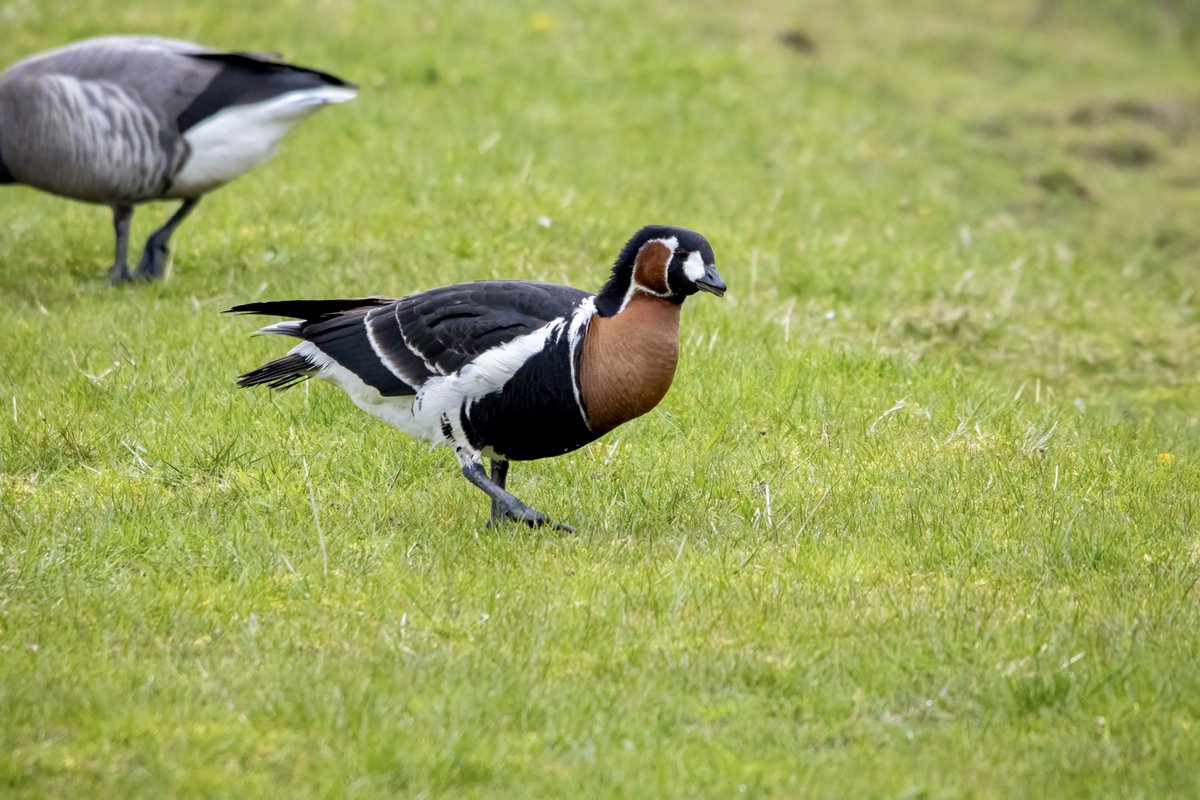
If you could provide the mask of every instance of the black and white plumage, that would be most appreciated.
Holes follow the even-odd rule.
[[[484,281],[448,286],[401,298],[264,302],[237,306],[229,312],[297,317],[260,330],[302,339],[288,354],[240,377],[239,386],[265,385],[282,390],[314,374],[344,389],[360,408],[415,437],[452,447],[466,477],[492,498],[492,517],[542,525],[550,520],[505,491],[508,461],[537,459],[571,452],[654,407],[669,389],[677,361],[679,308],[686,298],[700,290],[722,295],[727,287],[715,267],[712,248],[702,235],[683,228],[648,225],[625,245],[603,289],[595,295],[566,286],[526,281]],[[484,457],[491,459],[491,477],[482,470]]]
[[[330,74],[284,63],[270,55],[216,51],[191,42],[155,37],[109,36],[85,40],[25,59],[0,73],[0,183],[20,183],[72,199],[109,205],[113,212],[116,247],[110,278],[115,282],[130,278],[126,258],[133,205],[152,200],[174,199],[184,201],[168,222],[149,237],[137,271],[143,278],[157,278],[166,270],[169,238],[202,196],[270,159],[289,128],[326,104],[346,102],[355,96],[354,86]]]

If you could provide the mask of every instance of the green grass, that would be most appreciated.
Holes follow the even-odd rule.
[[[296,129],[275,161],[204,201],[178,234],[174,277],[162,285],[108,288],[108,212],[12,187],[0,193],[0,792],[6,796],[846,797],[1195,796],[1200,792],[1200,315],[1200,9],[1194,2],[844,3],[468,3],[421,6],[386,2],[176,3],[8,3],[0,62],[100,31],[152,31],[248,49],[274,48],[362,83],[361,97]],[[280,395],[236,390],[233,378],[287,347],[218,311],[245,300],[404,293],[455,281],[503,276],[598,287],[620,244],[650,221],[693,226],[711,239],[731,295],[687,302],[677,382],[660,408],[574,455],[514,467],[509,486],[531,505],[576,526],[576,533],[484,528],[486,499],[459,476],[452,458],[367,419],[329,385],[311,385]],[[135,219],[137,243],[170,209],[148,206]],[[780,31],[803,31],[815,53],[781,44]]]

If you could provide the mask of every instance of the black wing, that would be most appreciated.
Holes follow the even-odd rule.
[[[385,396],[411,395],[431,377],[453,373],[480,354],[537,329],[557,318],[567,319],[588,293],[567,286],[523,281],[483,281],[444,287],[396,300],[385,298],[251,303],[233,308],[229,312],[278,315],[299,318],[305,321],[272,326],[268,331],[293,336],[309,342]]]
[[[480,354],[539,328],[557,318],[567,318],[588,293],[567,286],[527,281],[481,281],[439,288],[398,300],[393,309],[381,309],[372,315],[372,324],[377,335],[385,336],[392,331],[401,336],[407,349],[440,374],[453,373]]]

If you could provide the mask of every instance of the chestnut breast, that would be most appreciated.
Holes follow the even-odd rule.
[[[600,435],[652,409],[665,395],[671,384],[677,364],[679,340],[678,328],[680,305],[635,291],[633,296],[619,313],[610,317],[593,316],[585,335],[580,358],[579,375],[580,392],[586,412],[586,421],[592,431]]]

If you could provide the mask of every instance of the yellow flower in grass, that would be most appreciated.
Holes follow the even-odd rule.
[[[1157,456],[1157,460],[1159,464],[1168,465],[1175,463],[1175,454],[1168,452],[1160,452]]]
[[[554,29],[557,25],[555,18],[549,14],[542,12],[538,12],[531,15],[529,23],[530,31],[538,33],[545,32]]]

